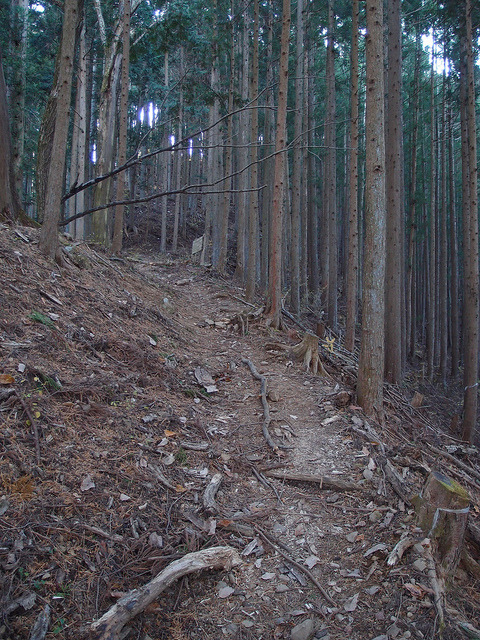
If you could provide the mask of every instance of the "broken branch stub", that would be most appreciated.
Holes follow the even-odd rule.
[[[463,546],[469,510],[470,497],[468,493],[460,484],[439,472],[435,471],[430,474],[420,495],[414,498],[415,508],[419,525],[427,537],[431,539],[433,552],[444,579],[449,580],[453,578],[459,562]]]
[[[318,348],[319,344],[319,337],[310,333],[305,333],[301,342],[292,347],[292,355],[297,359],[302,359],[307,371],[311,370],[314,375],[318,373],[319,375],[324,376],[328,375],[324,368],[319,356]]]
[[[119,640],[122,629],[131,619],[140,613],[177,579],[194,572],[209,569],[229,570],[242,563],[240,557],[234,548],[226,546],[218,546],[191,553],[171,563],[149,582],[142,586],[129,592],[114,605],[99,619],[91,624],[90,629],[92,637],[96,640]]]

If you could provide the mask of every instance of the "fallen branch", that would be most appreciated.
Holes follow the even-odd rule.
[[[434,598],[434,603],[437,613],[439,621],[439,631],[442,632],[445,626],[443,605],[444,597],[444,587],[441,580],[438,580],[435,562],[432,553],[430,541],[424,542],[422,544],[423,550],[423,554],[427,564],[427,572],[433,592]]]
[[[94,637],[98,640],[119,640],[121,631],[130,620],[140,613],[174,582],[185,575],[206,569],[213,569],[228,570],[242,563],[237,551],[227,546],[220,547],[213,547],[189,554],[171,563],[150,581],[141,587],[133,590],[124,596],[99,619],[91,624],[90,629]]]
[[[294,472],[286,471],[270,470],[264,472],[264,475],[282,480],[297,482],[303,482],[319,484],[321,489],[344,491],[355,491],[362,490],[362,487],[356,484],[325,476],[318,476]]]
[[[148,469],[160,483],[164,485],[166,488],[175,491],[175,486],[169,482],[158,466],[152,464],[148,464]]]
[[[429,443],[426,445],[434,452],[440,455],[454,463],[454,464],[467,473],[473,476],[480,481],[480,473],[473,468],[467,465],[461,461],[451,454],[440,449]]]
[[[289,563],[300,571],[311,580],[311,581],[317,588],[329,604],[335,607],[335,603],[323,587],[311,572],[303,565],[296,561],[281,548],[281,543],[265,532],[259,525],[254,525],[255,529],[262,538],[269,544]]]
[[[215,496],[218,491],[223,478],[222,473],[216,473],[212,478],[205,491],[203,497],[203,502],[204,508],[208,511],[217,511],[219,510],[215,500]]]
[[[259,374],[251,360],[242,357],[242,363],[248,366],[254,378],[261,382],[261,399],[264,415],[264,420],[262,426],[262,431],[268,445],[276,452],[279,448],[286,449],[292,448],[284,445],[276,445],[272,439],[268,430],[271,420],[269,408],[266,396],[267,394],[267,382],[265,376]]]
[[[44,640],[50,623],[50,606],[47,604],[42,612],[37,617],[31,632],[29,640]]]

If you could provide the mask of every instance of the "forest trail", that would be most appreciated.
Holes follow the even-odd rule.
[[[313,376],[289,357],[289,347],[300,339],[293,326],[287,333],[269,332],[261,318],[250,322],[244,335],[232,329],[231,319],[248,310],[239,288],[193,264],[132,253],[115,262],[86,245],[64,244],[68,266],[60,270],[37,254],[37,230],[0,227],[1,312],[0,317],[0,373],[6,377],[0,391],[1,442],[0,473],[0,583],[5,623],[0,628],[0,640],[25,639],[46,602],[53,608],[48,637],[79,638],[88,622],[103,614],[121,594],[148,581],[170,562],[186,553],[217,545],[230,545],[241,554],[242,564],[228,572],[203,572],[179,580],[130,624],[134,638],[244,639],[351,640],[434,638],[436,633],[436,616],[426,566],[418,549],[411,548],[395,566],[387,564],[388,553],[406,532],[418,537],[411,507],[395,493],[382,466],[378,436],[355,405],[336,407],[335,398],[344,387],[340,368],[329,367],[330,377]],[[420,490],[431,461],[414,445],[407,419],[390,412],[380,437],[406,497]],[[461,617],[474,623],[480,607],[478,595],[466,573],[461,572],[448,598]],[[249,359],[268,382],[269,432],[279,449],[272,450],[263,437],[260,386],[243,360]],[[203,505],[205,490],[216,473],[223,479],[212,509]],[[325,478],[325,483],[289,481],[289,473]],[[444,639],[459,638],[457,626],[447,623]]]

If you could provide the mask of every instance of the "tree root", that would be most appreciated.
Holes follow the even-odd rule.
[[[290,449],[290,447],[283,445],[276,445],[270,435],[268,428],[271,421],[269,408],[266,396],[267,392],[267,382],[265,376],[259,374],[251,360],[242,357],[242,363],[248,366],[254,378],[261,382],[261,399],[264,415],[264,420],[262,426],[262,431],[268,445],[275,451],[279,449]]]
[[[215,569],[228,570],[242,563],[236,550],[227,546],[218,546],[188,554],[181,558],[172,562],[148,583],[131,591],[123,597],[100,618],[91,624],[90,630],[95,640],[119,640],[121,632],[126,623],[140,613],[174,582],[185,575],[205,569]]]

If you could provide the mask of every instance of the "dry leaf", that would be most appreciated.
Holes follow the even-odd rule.
[[[15,381],[14,377],[12,375],[8,374],[0,374],[0,384],[3,385],[9,385],[14,383]]]
[[[359,595],[358,591],[354,596],[347,600],[344,605],[344,610],[347,612],[353,612],[357,607]]]
[[[169,430],[164,430],[164,434],[167,438],[169,437],[173,437],[177,435],[177,433]]]
[[[188,490],[180,484],[176,484],[175,489],[176,492],[178,493],[182,493]]]
[[[87,491],[90,489],[95,488],[95,484],[93,480],[89,474],[87,474],[84,479],[83,479],[81,484],[80,489],[83,492]]]

